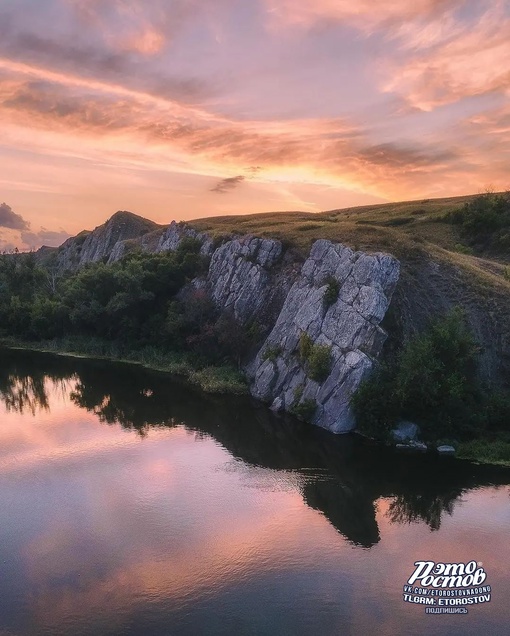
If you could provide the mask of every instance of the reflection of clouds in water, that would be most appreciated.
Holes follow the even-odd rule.
[[[508,486],[472,490],[495,479],[479,468],[455,464],[456,469],[426,482],[414,480],[407,459],[376,453],[354,443],[276,422],[263,412],[225,400],[213,400],[172,385],[164,377],[149,384],[147,374],[79,363],[83,367],[72,380],[83,387],[84,406],[68,399],[69,384],[63,392],[47,382],[49,409],[36,418],[11,411],[0,429],[0,447],[16,441],[0,474],[0,505],[7,501],[17,539],[12,552],[30,620],[56,634],[64,623],[75,634],[87,625],[97,633],[126,629],[141,617],[170,616],[172,625],[191,625],[189,633],[202,633],[211,618],[221,615],[224,621],[256,620],[262,606],[270,621],[293,633],[317,633],[317,616],[325,621],[325,633],[369,633],[376,615],[380,634],[398,634],[403,624],[418,628],[423,617],[404,608],[399,595],[411,562],[423,555],[443,561],[464,560],[474,554],[490,566],[491,584],[510,594],[505,568],[509,525]],[[7,576],[0,580],[0,597],[12,605],[18,603]],[[124,419],[102,424],[98,413],[106,404]],[[0,562],[7,542],[10,525],[0,523]],[[69,364],[61,360],[53,376],[69,377]],[[33,361],[25,367],[27,378],[38,373]],[[501,619],[503,606],[494,604],[494,620]],[[286,615],[297,624],[277,623]],[[142,440],[137,433],[141,425],[147,434]],[[39,376],[45,377],[45,366],[41,361]],[[150,385],[153,396],[142,396]]]
[[[104,492],[98,493],[93,482],[85,500],[87,522],[84,528],[65,513],[44,518],[44,530],[26,546],[24,557],[30,585],[37,585],[39,620],[47,626],[56,626],[71,613],[75,620],[86,621],[89,614],[112,614],[116,617],[128,614],[148,602],[166,604],[174,610],[191,607],[199,597],[222,595],[223,591],[278,568],[291,557],[294,529],[292,517],[299,499],[292,496],[266,502],[264,509],[241,493],[237,493],[223,473],[215,470],[219,451],[227,459],[226,453],[205,439],[198,451],[195,441],[183,431],[174,430],[166,440],[155,440],[154,455],[139,459],[130,469],[131,481],[125,483],[114,480]],[[187,443],[190,461],[197,451],[202,457],[209,452],[212,470],[210,480],[215,483],[204,489],[200,474],[195,473],[193,464],[186,465],[179,461],[183,451],[182,442]],[[146,491],[157,489],[153,481],[160,479],[166,484],[158,505],[147,506]],[[159,471],[165,456],[176,471],[171,484]],[[232,512],[232,499],[235,504],[235,513],[226,525],[227,512]],[[286,533],[273,534],[275,529],[285,526]],[[306,527],[306,520],[301,520],[301,534]],[[200,515],[190,525],[189,516]],[[105,597],[109,598],[109,608],[104,607]],[[245,505],[237,504],[238,495]],[[95,482],[102,481],[99,474]]]

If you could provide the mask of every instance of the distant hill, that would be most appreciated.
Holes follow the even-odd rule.
[[[163,227],[152,221],[127,211],[119,211],[103,224],[90,231],[84,230],[74,237],[69,238],[59,247],[54,249],[43,247],[38,251],[38,255],[42,261],[46,263],[51,262],[59,270],[74,270],[88,263],[103,261],[107,262],[111,258],[115,248],[119,249],[118,245],[128,240],[138,239]]]

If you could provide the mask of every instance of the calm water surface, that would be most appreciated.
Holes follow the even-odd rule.
[[[160,376],[125,366],[0,350],[0,635],[289,635],[510,634],[510,472],[443,458],[410,458],[385,451],[350,436],[336,437],[293,421],[280,420],[247,400],[207,397]],[[491,603],[469,607],[469,615],[425,615],[423,607],[402,602],[402,589],[418,559],[448,562],[482,561],[493,591]]]

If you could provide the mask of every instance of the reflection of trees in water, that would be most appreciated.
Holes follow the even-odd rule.
[[[181,422],[174,417],[172,404],[175,392],[169,379],[142,373],[137,369],[116,365],[110,367],[98,366],[80,369],[79,379],[70,395],[73,402],[79,407],[94,413],[103,424],[120,424],[123,428],[136,431],[140,436],[145,436],[151,427],[174,426]]]
[[[321,512],[340,533],[355,545],[369,548],[380,540],[375,508],[378,499],[385,498],[391,501],[386,517],[393,523],[425,522],[432,530],[439,529],[444,513],[452,514],[455,502],[464,492],[481,485],[510,483],[510,471],[432,456],[414,456],[400,455],[353,436],[337,436],[293,420],[277,418],[265,408],[255,408],[253,402],[243,398],[208,396],[168,379],[165,375],[152,373],[130,366],[18,352],[0,352],[0,396],[9,410],[34,412],[38,409],[50,410],[51,392],[60,391],[78,406],[95,414],[102,423],[120,425],[143,436],[150,428],[175,426],[181,423],[200,437],[211,436],[245,464],[278,470],[292,471],[299,475],[299,489],[307,505]]]
[[[12,360],[8,355],[2,352],[0,367],[0,398],[4,404],[7,412],[30,413],[35,416],[36,412],[43,411],[49,412],[49,393],[58,391],[63,395],[68,394],[73,379],[66,373],[49,373],[42,369],[34,369],[31,365],[27,366],[27,360],[21,356],[19,360]]]
[[[22,414],[28,411],[34,416],[38,410],[48,411],[49,407],[48,398],[44,382],[44,378],[20,377],[14,374],[11,374],[6,377],[1,377],[0,382],[0,394],[8,412],[14,411]]]
[[[124,368],[107,367],[102,363],[96,363],[79,359],[70,360],[56,356],[35,354],[29,352],[0,350],[0,398],[8,412],[30,413],[34,415],[39,411],[50,411],[51,395],[68,398],[78,406],[95,414],[101,422],[109,424],[119,424],[125,428],[135,430],[141,435],[145,434],[150,426],[167,425],[176,425],[169,413],[168,407],[161,395],[155,396],[153,390],[145,386],[140,380],[140,373],[131,371]]]
[[[424,493],[417,493],[416,492],[397,495],[390,504],[387,512],[387,516],[393,523],[408,524],[420,521],[424,521],[429,526],[431,530],[439,530],[443,513],[448,513],[451,517],[456,502],[461,493],[442,493],[438,494]]]

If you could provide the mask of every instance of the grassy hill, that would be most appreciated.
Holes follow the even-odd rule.
[[[278,238],[306,251],[313,241],[322,238],[339,241],[361,250],[381,250],[390,251],[400,258],[412,258],[437,248],[457,254],[470,250],[458,226],[444,221],[448,214],[461,210],[465,204],[474,200],[478,195],[411,201],[347,208],[316,213],[296,212],[286,212],[214,217],[195,220],[190,223],[197,229],[208,232],[215,236],[250,233],[259,236]],[[502,267],[497,266],[510,262],[510,252],[506,254],[474,254],[478,256],[489,256],[496,264],[493,273],[503,275]],[[482,263],[481,269],[488,269]]]

